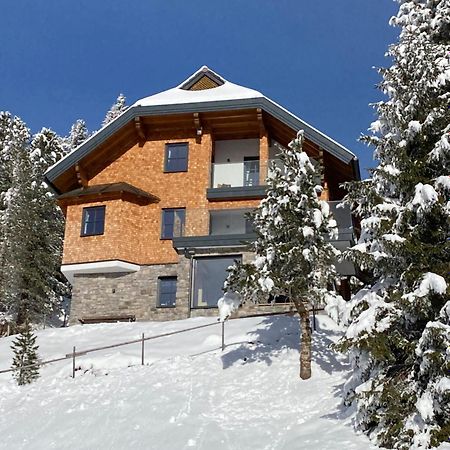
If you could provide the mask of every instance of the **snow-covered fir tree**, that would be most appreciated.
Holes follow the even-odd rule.
[[[120,115],[127,109],[126,102],[126,98],[123,94],[119,94],[115,102],[111,107],[107,113],[102,123],[102,127],[106,126],[109,123]]]
[[[30,154],[33,170],[33,187],[34,197],[33,206],[36,210],[36,219],[40,225],[34,229],[33,237],[38,243],[38,259],[42,262],[37,269],[39,279],[43,280],[41,292],[36,292],[35,301],[39,300],[41,313],[49,314],[61,305],[62,296],[69,293],[69,285],[60,271],[62,255],[64,228],[64,217],[48,187],[44,180],[44,174],[46,170],[64,156],[64,140],[53,131],[44,127],[40,132],[34,135],[31,142]]]
[[[78,119],[72,126],[70,132],[68,136],[64,138],[65,152],[67,153],[75,149],[81,145],[90,135],[85,122],[83,119]]]
[[[20,332],[16,338],[12,343],[11,348],[14,354],[12,365],[13,375],[18,385],[22,385],[31,383],[39,377],[39,369],[38,346],[36,343],[36,337],[33,333],[28,320],[26,320]]]
[[[256,254],[256,259],[250,264],[239,263],[231,269],[227,282],[227,289],[239,294],[243,301],[267,301],[268,297],[284,296],[289,298],[295,306],[300,317],[301,336],[300,355],[300,378],[306,379],[311,377],[311,331],[309,311],[311,305],[324,300],[328,293],[327,286],[334,277],[333,261],[338,253],[327,240],[327,236],[331,236],[337,234],[337,224],[330,214],[328,203],[317,198],[322,188],[316,183],[320,178],[307,154],[302,151],[303,131],[291,143],[289,149],[283,149],[279,156],[283,167],[272,167],[271,174],[267,180],[268,187],[267,196],[251,216],[257,238],[251,248]]]
[[[401,0],[398,15],[390,23],[401,28],[399,40],[388,52],[393,62],[391,67],[380,71],[383,77],[380,87],[389,99],[376,104],[378,119],[371,126],[372,134],[364,139],[375,148],[375,156],[379,163],[370,180],[350,185],[347,199],[361,218],[361,239],[347,254],[372,280],[351,300],[347,313],[348,329],[339,347],[350,355],[354,369],[345,391],[347,405],[353,403],[357,408],[355,424],[383,447],[404,449],[435,446],[450,437],[450,308],[449,295],[450,239],[450,4],[450,0]]]
[[[26,316],[32,320],[41,319],[43,314],[50,313],[59,302],[62,294],[66,292],[66,285],[59,270],[61,259],[63,228],[63,218],[61,213],[44,182],[43,176],[46,169],[60,158],[64,152],[61,139],[52,130],[44,129],[31,139],[30,132],[24,123],[17,117],[13,117],[8,113],[0,113],[1,128],[0,137],[0,146],[2,158],[0,166],[4,176],[0,198],[0,312],[13,318],[17,325],[24,323]]]
[[[32,171],[30,160],[27,152],[30,139],[30,132],[24,123],[17,117],[13,117],[8,113],[1,113],[5,127],[2,131],[2,166],[7,182],[4,181],[3,190],[0,194],[1,207],[0,232],[0,307],[4,313],[20,316],[21,312],[25,310],[26,294],[21,288],[25,275],[21,269],[27,262],[27,257],[24,249],[27,244],[25,240],[26,233],[32,225],[29,209],[32,197],[31,193]]]
[[[0,195],[8,190],[10,185],[11,171],[10,167],[11,163],[11,147],[10,142],[13,138],[11,134],[12,133],[14,118],[10,113],[1,111],[0,114]]]
[[[12,135],[11,137],[13,118],[10,113],[4,112],[0,112],[0,232],[1,230],[0,239],[0,312],[4,318],[8,316],[8,309],[3,291],[6,282],[5,278],[6,264],[5,258],[6,254],[6,244],[7,242],[3,234],[6,207],[5,196],[11,184],[11,142],[13,139]]]

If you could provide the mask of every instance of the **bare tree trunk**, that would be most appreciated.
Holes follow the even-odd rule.
[[[309,312],[305,302],[297,300],[293,300],[300,317],[301,340],[300,341],[300,379],[309,379],[311,376],[311,327],[310,323]]]

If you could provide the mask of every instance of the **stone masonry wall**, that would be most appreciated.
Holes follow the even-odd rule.
[[[190,309],[191,260],[180,254],[178,264],[169,264],[142,266],[138,272],[125,273],[88,274],[76,276],[73,287],[70,317],[70,325],[77,324],[80,318],[116,315],[135,315],[137,320],[172,320],[203,316],[218,316],[217,308]],[[177,276],[177,283],[176,306],[172,308],[158,307],[158,277]],[[264,313],[288,311],[291,306],[282,304],[270,305],[255,305],[249,303],[240,308],[236,316],[241,316]],[[199,253],[203,255],[217,255],[230,253],[230,249],[223,249],[213,252],[207,250]],[[253,260],[253,253],[231,251],[231,254],[242,254],[244,263]]]
[[[138,272],[126,273],[89,274],[76,276],[73,287],[70,317],[70,325],[77,324],[80,318],[87,317],[95,317],[113,315],[135,315],[137,320],[166,320],[183,319],[189,317],[188,295],[189,291],[189,260],[176,264],[142,266]],[[177,276],[176,308],[157,307],[158,285],[158,277]]]

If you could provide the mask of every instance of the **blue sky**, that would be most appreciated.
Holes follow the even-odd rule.
[[[98,129],[107,110],[121,91],[126,95],[128,105],[138,99],[176,85],[201,66],[207,65],[231,81],[258,90],[352,150],[359,156],[362,169],[373,166],[372,150],[357,142],[358,135],[366,131],[375,114],[368,104],[382,98],[374,86],[380,79],[373,66],[388,66],[389,62],[384,56],[387,46],[396,40],[397,30],[388,25],[389,18],[395,14],[398,5],[391,0],[318,0],[314,1],[280,0],[139,0],[128,2],[121,0],[48,0],[41,2],[30,0],[12,1],[0,0],[0,110],[8,110],[22,118],[35,133],[44,125],[66,135],[75,119],[84,118],[90,130]]]

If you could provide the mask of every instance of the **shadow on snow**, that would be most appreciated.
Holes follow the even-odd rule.
[[[272,361],[282,350],[298,350],[300,338],[299,323],[298,317],[286,316],[270,316],[263,320],[259,329],[248,334],[248,342],[229,343],[227,346],[237,345],[239,346],[226,352],[222,357],[223,368],[225,369],[238,362],[243,363],[264,362],[268,365],[272,365]],[[320,323],[317,320],[316,329],[312,335],[312,361],[328,374],[346,369],[345,364],[337,358],[337,355],[331,346],[338,336],[337,332]]]

